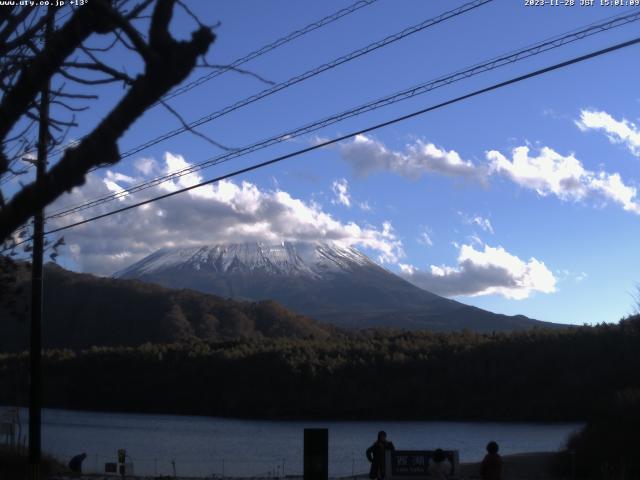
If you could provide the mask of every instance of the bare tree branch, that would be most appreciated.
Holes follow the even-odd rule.
[[[59,100],[51,100],[50,102],[51,104],[55,104],[60,106],[71,112],[80,112],[88,110],[89,108],[88,106],[80,107],[75,107],[68,104]]]
[[[105,52],[111,50],[114,46],[119,40],[117,35],[115,35],[113,40],[107,46],[103,47],[83,47],[87,50],[94,52]]]
[[[108,0],[92,0],[92,2],[77,10],[68,22],[59,30],[54,33],[43,51],[34,50],[35,56],[29,67],[24,70],[9,92],[3,96],[0,106],[0,139],[4,139],[13,126],[26,111],[33,102],[44,84],[60,67],[63,62],[91,33],[104,29],[104,16],[100,14],[100,7],[109,8]],[[0,152],[0,175],[5,171],[8,163],[4,153]]]
[[[231,151],[235,149],[223,145],[191,127],[181,115],[173,108],[167,103],[163,100],[160,100],[160,104],[164,106],[167,110],[177,118],[185,129],[194,135],[199,137],[203,139],[212,145],[223,150],[227,151]]]
[[[56,97],[64,98],[77,99],[81,99],[94,100],[100,98],[96,95],[82,94],[71,94],[59,91],[54,93]]]
[[[127,75],[111,67],[100,62],[65,62],[62,67],[99,71],[107,74],[113,78],[107,79],[93,80],[81,79],[73,75],[69,74],[65,70],[61,70],[61,74],[67,78],[75,77],[74,80],[87,84],[108,83],[111,81],[121,81],[128,85],[132,84],[134,80]]]
[[[0,43],[4,44],[15,32],[18,27],[29,15],[31,13],[28,8],[23,8],[18,15],[14,15],[10,14],[5,20],[7,24],[0,32]]]
[[[201,65],[197,65],[198,68],[209,68],[223,70],[228,70],[245,75],[251,76],[268,85],[275,85],[275,82],[267,79],[251,71],[228,65],[210,64],[203,60],[203,63]]]
[[[95,79],[86,79],[75,75],[62,69],[59,73],[64,77],[70,80],[80,84],[87,85],[99,85],[119,82],[122,80],[113,77],[109,78]]]
[[[132,20],[138,18],[140,18],[140,13],[141,13],[155,0],[144,0],[131,10],[131,12],[127,13],[126,18],[128,20]]]
[[[145,72],[137,76],[123,98],[91,132],[74,148],[67,149],[60,160],[43,176],[40,182],[34,182],[21,189],[0,212],[0,239],[5,239],[15,230],[25,223],[35,209],[43,208],[66,191],[83,184],[89,170],[97,166],[116,163],[120,159],[117,141],[128,128],[151,106],[173,87],[184,80],[196,65],[198,58],[205,54],[216,36],[209,28],[200,28],[192,33],[190,41],[177,41],[170,35],[169,26],[176,0],[157,0],[150,25],[148,51],[143,57],[145,61]],[[72,51],[65,35],[60,35],[63,31],[74,40],[84,40],[88,34],[87,25],[79,25],[77,21],[79,12],[90,10],[84,8],[79,10],[65,27],[57,32],[57,42],[67,47],[65,56],[55,55],[53,59],[57,68]],[[94,0],[92,13],[99,12],[107,21],[96,25],[96,21],[90,17],[93,29],[99,32],[111,25],[110,21],[119,16],[108,12],[111,7],[102,0]],[[23,91],[19,101],[14,100],[14,104],[23,114],[33,97],[27,86],[22,86]],[[6,118],[0,117],[0,136],[8,128]],[[39,70],[52,74],[57,69],[39,64]],[[71,22],[81,31],[70,33],[67,27]],[[8,111],[14,119],[20,118],[12,111]],[[44,52],[52,56],[48,44]]]
[[[130,22],[130,21],[121,15],[115,10],[111,8],[107,8],[104,12],[115,25],[123,31],[132,43],[131,49],[139,53],[145,61],[150,61],[150,57],[153,53],[142,36]]]
[[[54,15],[54,12],[48,13],[40,18],[38,22],[31,26],[19,35],[14,38],[8,42],[4,42],[0,38],[0,56],[10,51],[15,48],[22,43],[27,39],[35,38],[34,37],[38,31],[42,29],[48,20],[50,15]],[[26,7],[24,10],[27,11]]]

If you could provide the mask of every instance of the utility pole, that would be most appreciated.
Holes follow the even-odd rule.
[[[42,367],[41,363],[42,349],[42,302],[43,280],[44,226],[44,213],[42,208],[34,216],[34,225],[32,259],[31,294],[30,351],[30,386],[29,409],[29,431],[28,476],[29,480],[40,480],[41,450],[41,417],[42,395]],[[42,89],[39,110],[39,130],[36,169],[36,183],[40,183],[46,171],[48,143],[50,80],[48,78]],[[53,30],[55,11],[53,7],[48,7],[47,12],[48,17],[45,29],[45,36],[44,41],[45,49]]]

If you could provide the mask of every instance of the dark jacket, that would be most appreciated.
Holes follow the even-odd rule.
[[[483,480],[502,480],[502,463],[501,456],[496,453],[488,453],[484,458],[481,465],[480,471],[480,475]]]
[[[366,450],[366,457],[371,463],[369,478],[374,479],[382,479],[385,475],[385,456],[386,450],[394,450],[395,448],[392,442],[388,441],[377,441]]]
[[[82,454],[73,457],[69,463],[68,466],[71,471],[77,473],[81,473],[82,469],[82,463],[86,457],[86,455]]]

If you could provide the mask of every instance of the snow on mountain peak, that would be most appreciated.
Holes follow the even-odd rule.
[[[142,260],[115,274],[116,277],[139,276],[175,267],[214,271],[220,273],[249,273],[257,270],[278,275],[319,277],[326,273],[340,271],[348,271],[358,266],[375,265],[368,257],[353,248],[327,242],[293,242],[283,241],[276,243],[259,242],[180,248],[165,248],[157,251]]]

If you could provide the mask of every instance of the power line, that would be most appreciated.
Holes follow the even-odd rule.
[[[466,3],[455,9],[448,11],[372,43],[365,46],[275,85],[200,118],[184,126],[165,133],[144,143],[131,148],[120,155],[121,159],[127,158],[148,148],[197,127],[214,120],[294,85],[379,49],[413,34],[479,7],[495,0],[474,0],[474,1]],[[95,167],[89,171],[95,171],[101,167]]]
[[[495,90],[575,64],[625,48],[640,43],[640,36],[636,38],[559,63],[495,84],[455,98],[372,126],[329,140],[242,169],[184,188],[171,192],[99,215],[48,231],[46,234],[53,234],[123,212],[173,196],[210,184],[277,163],[290,158],[295,157],[326,146],[394,124],[480,95]]]
[[[126,158],[168,139],[172,138],[189,130],[207,123],[292,86],[372,52],[426,29],[479,7],[495,0],[475,0],[464,4],[452,10],[447,11],[435,17],[431,18],[365,46],[275,85],[200,118],[184,126],[165,133],[144,143],[130,149],[120,155],[121,159]]]
[[[168,100],[184,93],[226,72],[242,65],[285,44],[290,42],[301,36],[324,26],[347,15],[372,4],[379,0],[361,0],[351,5],[334,13],[280,38],[242,57],[237,59],[230,64],[223,67],[220,70],[212,72],[197,79],[166,94],[162,100]]]
[[[239,58],[217,70],[201,77],[162,96],[163,101],[171,99],[184,93],[200,85],[240,66],[250,61],[298,38],[306,34],[329,24],[349,14],[374,3],[379,0],[361,0],[349,6],[308,25],[299,30],[294,31],[244,56]],[[84,139],[84,136],[71,144],[60,148],[52,152],[53,155],[60,153],[70,146],[76,145]],[[151,108],[160,105],[160,102],[156,102]]]
[[[164,95],[161,100],[168,100],[187,92],[200,85],[211,80],[248,62],[296,39],[304,35],[334,22],[346,16],[372,4],[379,0],[359,0],[347,7],[337,11],[288,34],[245,55],[235,60],[219,69],[199,78]],[[69,147],[76,145],[83,140],[86,136],[84,136],[79,139],[68,144],[55,149],[50,152],[48,156],[53,156],[65,151]],[[14,161],[31,152],[26,152],[13,158],[12,161]],[[59,18],[59,21],[67,16],[72,12],[68,12]],[[156,102],[151,108],[160,104],[160,102]],[[5,180],[0,183],[1,186],[9,180]]]
[[[467,3],[410,27],[356,50],[281,83],[275,85],[269,88],[201,118],[184,127],[173,130],[126,151],[120,155],[120,159],[124,159],[161,142],[225,115],[312,77],[371,52],[402,39],[408,36],[479,7],[494,0],[476,0]],[[227,153],[233,158],[242,152],[247,152],[247,147],[239,148]],[[102,167],[93,167],[89,172],[95,171]],[[55,217],[61,214],[55,212]]]
[[[615,17],[608,21],[573,30],[569,34],[553,37],[528,47],[505,54],[456,72],[404,90],[363,105],[331,116],[301,127],[212,158],[176,172],[161,176],[109,195],[98,198],[77,206],[60,210],[49,215],[47,219],[58,218],[106,203],[180,177],[254,152],[296,137],[313,132],[330,125],[413,97],[487,71],[495,69],[565,45],[604,31],[621,26],[640,19],[640,10],[633,13]]]

